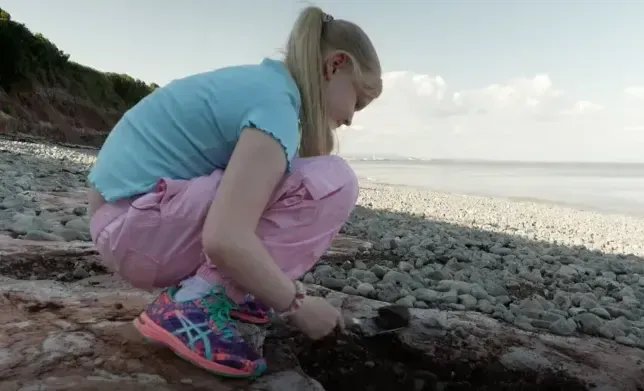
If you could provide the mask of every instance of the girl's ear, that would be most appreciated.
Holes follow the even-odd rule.
[[[324,69],[324,76],[326,81],[330,80],[333,74],[334,74],[348,62],[348,56],[344,53],[340,52],[336,52],[328,57],[325,64]]]
[[[338,53],[331,57],[333,58],[332,59],[334,68],[334,74],[336,70],[343,66],[347,64],[347,58],[346,54],[342,53]]]

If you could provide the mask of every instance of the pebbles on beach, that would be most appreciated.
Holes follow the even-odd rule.
[[[549,204],[512,201],[501,199],[437,193],[416,189],[363,183],[357,209],[342,232],[375,242],[373,249],[364,251],[352,260],[327,260],[305,276],[304,280],[358,295],[413,307],[479,311],[528,331],[546,330],[554,334],[567,336],[582,333],[613,339],[622,344],[644,347],[644,219],[580,211]]]
[[[41,241],[60,241],[91,240],[89,233],[89,225],[85,200],[81,198],[78,203],[68,205],[56,203],[55,197],[44,197],[46,193],[52,194],[71,193],[86,187],[86,178],[88,167],[94,159],[92,156],[69,149],[55,146],[0,140],[0,210],[0,234],[4,234],[17,238]]]
[[[327,257],[301,279],[308,283],[316,283],[335,290],[412,307],[478,311],[529,331],[545,331],[564,336],[582,333],[612,339],[621,344],[644,347],[644,219],[632,217],[581,211],[550,204],[512,201],[502,199],[437,193],[418,189],[363,183],[357,209],[343,229],[344,233],[372,241],[373,246],[364,245],[355,257]],[[19,238],[34,240],[90,240],[85,204],[55,205],[44,198],[47,193],[72,192],[85,186],[87,171],[94,158],[90,153],[65,148],[0,140],[0,232]]]

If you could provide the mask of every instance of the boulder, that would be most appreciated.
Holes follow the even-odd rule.
[[[168,350],[145,343],[130,323],[153,297],[150,293],[136,290],[124,290],[124,283],[107,275],[72,284],[66,284],[54,281],[21,281],[0,277],[0,389],[4,391],[51,390],[112,390],[127,391],[204,390],[293,391],[324,390],[320,384],[305,375],[296,367],[275,371],[255,381],[225,381],[195,367],[172,354]]]
[[[411,309],[410,326],[398,332],[366,339],[348,332],[338,332],[320,341],[310,341],[288,325],[277,322],[266,328],[246,325],[242,330],[254,344],[262,348],[269,364],[269,373],[254,381],[224,380],[207,373],[178,358],[166,349],[145,343],[130,323],[153,298],[153,293],[136,290],[99,267],[94,250],[83,244],[26,241],[0,237],[0,325],[0,390],[15,391],[42,390],[223,390],[383,390],[398,389],[409,390],[607,390],[636,391],[644,389],[644,351],[593,337],[565,337],[525,331],[475,312]],[[385,303],[310,285],[308,293],[324,297],[347,315],[362,319],[374,316]],[[93,275],[83,276],[72,271],[82,267]]]

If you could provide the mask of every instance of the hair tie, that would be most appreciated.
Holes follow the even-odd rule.
[[[330,22],[334,20],[334,17],[332,15],[325,13],[323,13],[322,19],[324,23],[326,23]]]

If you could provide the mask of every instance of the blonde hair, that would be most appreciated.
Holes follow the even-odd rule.
[[[332,51],[339,51],[346,54],[353,69],[355,82],[360,86],[361,92],[371,98],[377,97],[382,90],[380,62],[374,47],[366,33],[357,25],[348,21],[334,19],[317,7],[307,7],[300,14],[288,38],[284,62],[299,88],[301,96],[300,122],[301,132],[299,155],[305,157],[328,155],[334,150],[334,135],[329,122],[328,113],[323,93],[324,77],[323,73],[325,56]]]

